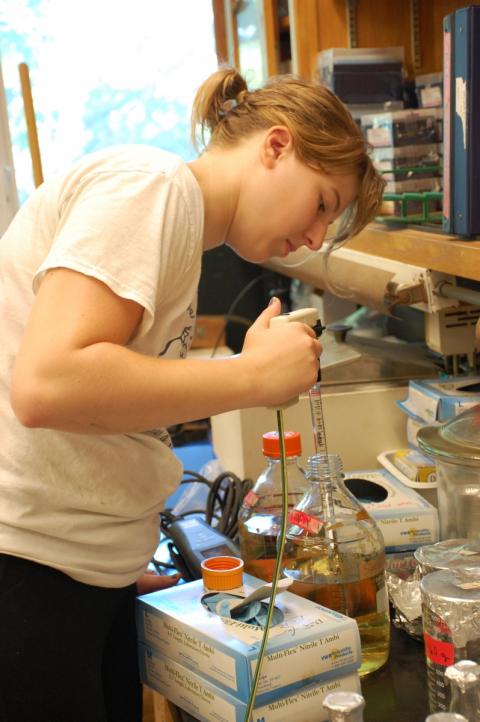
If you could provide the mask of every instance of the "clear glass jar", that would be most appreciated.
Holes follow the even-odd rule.
[[[262,435],[262,446],[267,465],[258,478],[253,488],[245,497],[238,517],[240,549],[245,566],[245,572],[268,582],[272,581],[277,551],[277,539],[281,527],[282,507],[282,489],[280,451],[280,440],[277,430]],[[284,431],[288,485],[288,508],[293,509],[303,496],[308,486],[304,471],[300,465],[301,447],[300,433],[293,431]]]
[[[460,660],[446,669],[445,676],[449,681],[450,687],[450,702],[449,711],[457,713],[464,716],[467,720],[480,720],[480,665],[470,660]]]
[[[344,485],[341,460],[336,454],[311,456],[308,460],[307,475],[309,487],[304,497],[290,514],[284,556],[284,576],[295,580],[289,590],[322,605],[356,619],[359,628],[362,651],[361,676],[374,671],[387,661],[389,652],[390,624],[387,592],[385,582],[385,555],[383,537],[375,522]]]
[[[437,497],[441,539],[464,538],[480,540],[480,403],[437,426],[426,426],[419,430],[417,440],[422,451],[434,458],[437,472]]]

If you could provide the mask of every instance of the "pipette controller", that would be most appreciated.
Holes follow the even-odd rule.
[[[321,390],[321,369],[319,369],[316,383],[309,390],[310,409],[312,421],[315,455],[323,455],[328,468],[329,460]],[[305,323],[313,329],[317,337],[320,337],[325,328],[318,317],[318,311],[314,308],[305,308],[276,316],[271,320],[270,325],[282,324],[296,321]],[[333,495],[331,483],[328,481],[322,485],[323,504],[327,523],[325,528],[327,537],[332,541],[332,553],[337,538],[332,528],[335,524],[335,517]],[[282,407],[286,408],[297,402],[299,398],[293,398]]]
[[[315,454],[327,454],[327,446],[325,425],[320,385],[321,377],[321,372],[319,368],[317,381],[309,391],[309,395],[315,450]],[[296,322],[301,322],[310,326],[314,331],[317,337],[320,337],[325,328],[318,317],[318,310],[313,308],[300,309],[274,317],[270,322],[270,326],[287,323]],[[287,408],[297,402],[299,398],[293,398],[284,404],[282,408]]]

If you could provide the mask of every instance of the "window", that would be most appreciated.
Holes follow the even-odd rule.
[[[216,67],[212,0],[83,0],[5,0],[0,15],[0,29],[2,36],[2,65],[19,198],[22,203],[34,187],[18,70],[19,63],[26,62],[29,67],[43,169],[45,179],[86,153],[119,143],[147,143],[178,153],[187,161],[195,155],[189,140],[189,117],[191,104],[196,88]]]

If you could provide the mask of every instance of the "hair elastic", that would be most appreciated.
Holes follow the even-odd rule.
[[[230,99],[223,102],[221,108],[219,112],[220,117],[225,117],[227,114],[238,106],[238,101],[235,99]]]

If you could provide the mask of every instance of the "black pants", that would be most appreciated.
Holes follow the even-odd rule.
[[[121,589],[104,588],[83,584],[54,569],[19,558],[0,554],[0,722],[141,722],[142,715],[141,690],[138,671],[134,606],[136,590],[134,585]]]

